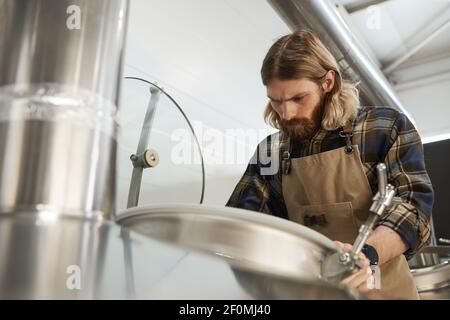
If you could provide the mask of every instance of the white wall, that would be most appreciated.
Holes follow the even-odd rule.
[[[227,155],[236,153],[235,148],[225,147],[223,153],[208,156],[206,166],[206,190],[204,203],[223,205],[243,172],[257,142],[273,131],[265,125],[261,115],[266,102],[265,91],[260,79],[259,72],[263,57],[274,40],[290,31],[264,0],[199,0],[191,1],[169,0],[162,1],[150,0],[131,0],[124,76],[135,76],[158,82],[182,107],[191,120],[202,126],[203,134],[199,132],[202,143],[206,153],[223,148],[211,148],[228,133],[229,142],[244,148],[244,158],[231,164],[224,164]],[[200,200],[201,173],[199,164],[175,164],[171,152],[180,144],[173,139],[175,130],[188,128],[182,118],[167,98],[161,97],[150,140],[150,147],[156,149],[160,156],[160,165],[155,168],[145,170],[141,192],[140,205],[158,202],[187,202],[196,203]],[[121,111],[122,134],[119,140],[119,151],[118,209],[125,208],[131,174],[130,154],[135,152],[149,95],[148,87],[143,83],[133,80],[124,80],[122,84]],[[251,129],[264,131],[255,140],[244,136],[237,137],[228,129]],[[220,131],[208,131],[210,127]],[[187,145],[194,140],[188,139]]]

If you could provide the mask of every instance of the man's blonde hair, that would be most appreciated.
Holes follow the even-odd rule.
[[[318,38],[311,31],[305,30],[299,30],[291,34],[282,37],[275,42],[269,50],[263,62],[261,73],[263,84],[266,85],[273,79],[286,80],[291,80],[305,78],[315,82],[320,85],[320,81],[324,78],[328,71],[333,70],[335,74],[335,82],[332,91],[327,93],[324,99],[323,114],[321,125],[326,130],[334,130],[345,125],[347,121],[352,119],[356,116],[359,105],[359,94],[355,84],[350,83],[343,80],[337,63],[334,57]],[[268,102],[264,112],[264,118],[266,123],[280,130],[280,117]]]

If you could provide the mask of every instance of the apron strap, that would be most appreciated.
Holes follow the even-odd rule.
[[[282,174],[284,175],[288,175],[290,171],[291,167],[291,158],[292,146],[291,141],[288,135],[281,133],[280,136],[280,146],[279,151],[280,149],[281,164]]]
[[[344,125],[346,126],[342,127],[340,133],[339,131],[339,136],[344,138],[346,139],[346,143],[345,152],[348,154],[352,154],[353,152],[352,140],[353,132],[353,121],[350,121],[350,120]]]

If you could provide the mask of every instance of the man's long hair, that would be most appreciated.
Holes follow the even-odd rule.
[[[264,85],[267,85],[272,79],[287,80],[292,80],[305,78],[315,82],[320,85],[327,72],[331,70],[335,71],[335,82],[332,91],[327,93],[324,99],[323,114],[321,125],[325,130],[334,130],[345,125],[347,121],[352,119],[356,116],[359,105],[359,94],[355,84],[350,83],[343,80],[337,63],[334,57],[318,38],[311,31],[305,30],[300,30],[282,37],[273,44],[266,55],[261,70],[261,76]],[[264,120],[270,125],[278,129],[281,129],[280,123],[281,119],[272,107],[268,102],[264,112]]]

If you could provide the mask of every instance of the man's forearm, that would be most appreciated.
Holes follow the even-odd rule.
[[[408,247],[399,234],[390,228],[385,226],[378,226],[373,232],[368,239],[367,243],[375,248],[378,254],[379,258],[379,264],[380,266],[394,258],[401,255],[408,250]]]

